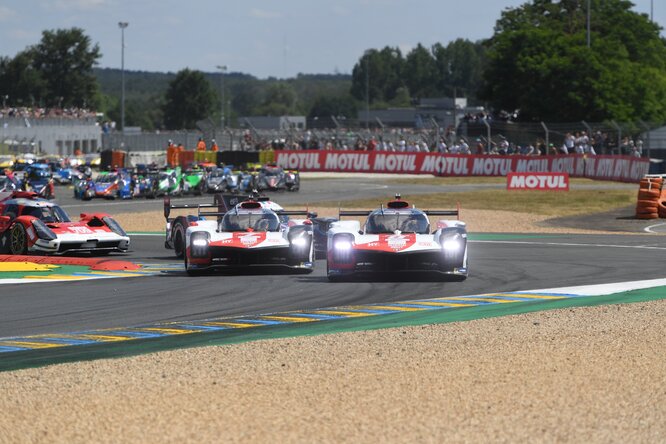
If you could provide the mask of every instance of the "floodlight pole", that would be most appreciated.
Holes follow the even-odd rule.
[[[127,22],[118,22],[118,25],[121,30],[121,126],[123,133],[125,129],[125,84],[124,61],[124,47],[125,49],[124,40],[124,31],[127,27],[129,23]]]
[[[227,69],[227,65],[217,65],[217,69],[221,70],[220,79],[221,101],[221,131],[224,131],[225,123],[225,103],[224,80],[224,75]]]

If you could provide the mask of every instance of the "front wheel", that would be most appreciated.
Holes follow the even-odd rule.
[[[181,221],[175,221],[172,233],[173,237],[173,245],[176,257],[179,258],[183,258],[185,254],[185,228]]]
[[[21,223],[16,223],[12,228],[10,232],[10,239],[9,246],[10,254],[17,255],[23,255],[27,254],[28,250],[28,241],[26,231],[24,227]]]

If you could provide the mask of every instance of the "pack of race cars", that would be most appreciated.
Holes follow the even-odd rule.
[[[236,194],[215,194],[212,203],[172,203],[169,196],[164,197],[164,215],[166,220],[165,247],[173,250],[176,257],[183,260],[187,274],[196,275],[216,270],[237,271],[260,267],[264,269],[283,269],[301,273],[313,272],[316,257],[325,255],[327,276],[331,282],[355,277],[406,274],[434,276],[448,280],[465,280],[468,274],[468,257],[466,224],[458,220],[459,210],[419,210],[398,196],[374,209],[362,210],[340,210],[338,218],[319,218],[310,209],[287,210],[256,191],[246,197]],[[0,248],[11,254],[66,254],[83,252],[93,254],[128,251],[131,239],[109,214],[82,214],[79,221],[73,222],[64,210],[54,202],[41,198],[35,192],[7,191],[0,193]],[[191,210],[190,214],[171,217],[173,210]],[[431,222],[429,216],[445,217]]]

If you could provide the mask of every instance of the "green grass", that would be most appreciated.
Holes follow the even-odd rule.
[[[598,213],[636,204],[636,190],[624,189],[596,190],[575,190],[554,192],[542,191],[508,191],[504,189],[493,189],[462,192],[404,195],[403,199],[419,208],[426,209],[444,209],[455,208],[458,202],[462,209],[478,209],[511,211],[529,213],[550,216],[563,216]],[[356,200],[340,200],[340,207],[345,208],[366,208],[371,209],[378,208],[382,202],[378,199],[364,199]],[[310,203],[310,208],[331,207],[331,203]]]

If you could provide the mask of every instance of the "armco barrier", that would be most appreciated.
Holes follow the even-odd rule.
[[[305,171],[423,174],[431,174],[439,176],[505,176],[511,172],[560,172],[567,173],[572,177],[582,177],[594,179],[628,182],[638,182],[649,171],[649,159],[624,156],[589,156],[578,155],[556,156],[505,156],[483,155],[454,155],[434,153],[411,153],[347,151],[279,151],[275,152],[275,161],[280,167]]]

